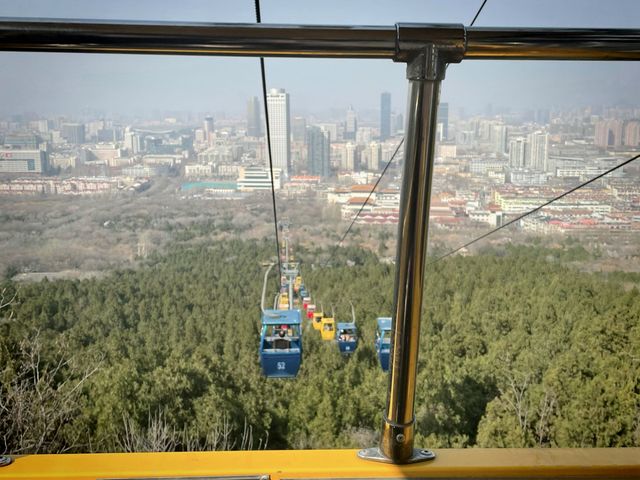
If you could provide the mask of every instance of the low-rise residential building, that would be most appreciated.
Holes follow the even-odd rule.
[[[198,178],[211,177],[213,173],[213,166],[209,164],[204,165],[202,164],[186,164],[185,167],[185,177],[190,178]]]
[[[272,190],[271,171],[267,168],[252,166],[254,167],[244,167],[240,168],[240,173],[237,180],[238,190],[246,192],[265,190]],[[273,187],[276,191],[282,188],[282,171],[278,168],[273,168]]]

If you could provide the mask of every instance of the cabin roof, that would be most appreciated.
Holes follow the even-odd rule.
[[[356,329],[356,327],[355,323],[351,322],[341,322],[337,323],[337,328],[340,329]]]
[[[300,310],[281,310],[265,309],[262,318],[262,324],[265,325],[292,324],[301,324]]]
[[[381,330],[391,330],[391,317],[378,317],[377,321],[378,327]]]

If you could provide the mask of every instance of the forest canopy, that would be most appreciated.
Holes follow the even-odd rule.
[[[376,317],[391,315],[394,266],[380,262],[373,253],[355,248],[339,249],[328,267],[315,260],[328,253],[298,249],[303,275],[315,303],[349,322],[353,302],[361,340],[354,356],[343,358],[334,343],[321,341],[318,333],[306,325],[303,338],[304,354],[301,370],[295,380],[264,379],[260,371],[258,355],[262,261],[271,258],[272,243],[234,240],[200,245],[182,245],[145,259],[139,268],[116,271],[100,279],[43,281],[39,283],[3,283],[0,321],[0,450],[11,453],[160,450],[365,447],[376,443],[385,401],[387,377],[378,366],[374,346]],[[640,446],[640,296],[627,277],[592,275],[564,266],[559,256],[535,247],[520,247],[468,257],[453,257],[427,267],[416,407],[416,444],[427,447],[607,447]]]

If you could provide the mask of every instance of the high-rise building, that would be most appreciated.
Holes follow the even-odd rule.
[[[529,155],[527,166],[538,171],[546,171],[548,167],[548,140],[549,136],[547,132],[537,131],[528,135]]]
[[[509,145],[509,166],[516,169],[521,168],[525,168],[527,164],[528,142],[524,137],[517,137],[511,139]]]
[[[341,165],[344,170],[351,171],[355,171],[356,167],[359,162],[359,158],[357,144],[349,142],[345,146],[345,153],[343,159],[342,165]]]
[[[508,128],[503,124],[492,125],[491,132],[491,136],[492,148],[493,152],[500,154],[506,154],[508,145],[507,142]]]
[[[594,142],[596,146],[604,147],[615,146],[620,146],[624,143],[622,137],[624,124],[623,120],[613,119],[603,120],[598,122],[595,127],[595,137]]]
[[[142,150],[142,140],[140,136],[131,130],[131,127],[126,127],[124,135],[124,147],[128,150],[129,154],[134,155],[140,153]]]
[[[402,114],[398,113],[393,116],[392,127],[392,134],[396,135],[400,133],[404,132],[404,119]]]
[[[84,124],[74,123],[68,123],[62,125],[62,137],[67,140],[68,144],[85,144],[85,128]]]
[[[274,167],[281,169],[284,176],[288,177],[290,172],[291,164],[290,127],[290,113],[289,94],[283,89],[271,89],[267,96],[267,101],[270,125],[271,145]]]
[[[384,92],[381,94],[380,119],[380,140],[384,141],[391,136],[391,94],[388,92]]]
[[[448,117],[449,119],[448,113],[449,109],[448,103],[444,102],[439,104],[437,114],[437,128],[441,129],[442,135],[440,140],[448,140]]]
[[[372,171],[377,171],[380,169],[380,165],[382,156],[382,149],[380,143],[376,142],[371,142],[368,148],[368,163],[367,168]]]
[[[206,140],[207,142],[211,142],[214,132],[214,120],[212,116],[206,116],[204,120],[204,124],[203,128],[204,128]]]
[[[249,98],[247,105],[247,136],[254,137],[260,137],[262,134],[262,128],[260,110],[260,103],[257,97],[256,96]]]
[[[36,123],[36,129],[41,133],[45,133],[49,132],[49,125],[48,120],[44,119],[42,120],[38,120]]]
[[[628,122],[624,129],[624,144],[627,146],[640,146],[640,121],[636,120]]]
[[[319,127],[315,126],[308,126],[306,135],[307,147],[308,170],[311,175],[317,175],[325,178],[330,175],[330,146],[329,135]]]
[[[350,105],[346,113],[346,117],[344,137],[345,140],[355,140],[357,131],[357,115],[355,111],[351,105]]]
[[[366,144],[370,143],[373,139],[374,135],[373,134],[373,129],[370,127],[362,127],[357,130],[356,136],[356,143],[361,144]]]
[[[330,143],[331,142],[336,142],[338,138],[338,133],[339,131],[338,124],[334,123],[322,123],[317,125],[320,126],[324,132],[328,134]]]
[[[307,126],[305,117],[294,117],[292,123],[292,137],[293,141],[303,142],[305,139]]]

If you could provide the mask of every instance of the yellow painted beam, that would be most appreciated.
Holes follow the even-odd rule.
[[[401,466],[369,462],[358,458],[355,450],[254,451],[230,452],[187,452],[157,453],[29,455],[15,458],[13,463],[0,469],[0,479],[24,480],[47,479],[85,480],[104,479],[227,476],[256,476],[269,475],[271,480],[313,478],[450,478],[569,478],[573,480],[582,478],[597,479],[640,478],[640,448],[620,449],[435,449],[436,459],[425,463]]]

